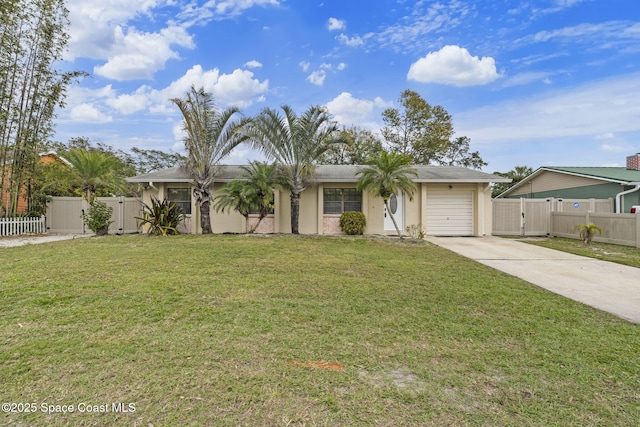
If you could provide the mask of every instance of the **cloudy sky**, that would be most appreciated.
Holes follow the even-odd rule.
[[[625,157],[640,151],[640,13],[632,0],[439,0],[315,0],[66,0],[70,15],[70,43],[64,69],[85,71],[92,75],[69,89],[65,110],[58,111],[56,140],[64,141],[81,135],[126,150],[134,146],[181,152],[181,115],[169,99],[183,96],[192,84],[207,89],[221,107],[238,105],[247,116],[257,114],[262,108],[289,105],[300,113],[313,104],[326,105],[339,123],[377,131],[381,126],[381,111],[395,104],[403,89],[415,90],[432,105],[441,105],[452,115],[457,136],[470,136],[472,146],[489,164],[485,171],[507,171],[516,166],[624,166]],[[242,164],[259,156],[241,145],[225,163]]]

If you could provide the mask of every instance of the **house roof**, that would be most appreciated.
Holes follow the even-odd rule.
[[[503,197],[513,192],[539,175],[547,171],[593,179],[625,185],[629,185],[640,182],[640,171],[636,170],[628,169],[624,167],[541,167],[496,197]]]
[[[510,182],[510,179],[479,171],[460,167],[446,166],[421,166],[414,166],[418,174],[415,182],[448,183],[452,182],[469,183],[485,183]],[[353,183],[357,181],[356,172],[364,166],[356,165],[318,165],[315,169],[314,177],[309,181],[314,183],[331,182],[338,182]],[[130,182],[193,182],[184,168],[178,167],[167,169],[140,175],[126,179]],[[238,178],[243,172],[241,166],[233,165],[220,165],[216,173],[216,182],[227,182]]]

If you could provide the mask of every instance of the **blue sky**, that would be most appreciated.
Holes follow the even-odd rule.
[[[66,107],[58,113],[55,139],[62,142],[79,135],[126,150],[134,147],[182,151],[181,115],[169,99],[183,96],[192,84],[211,92],[220,106],[238,105],[246,115],[255,115],[266,106],[276,108],[287,103],[300,113],[311,105],[325,105],[339,123],[379,131],[382,110],[395,104],[402,90],[412,89],[433,105],[442,105],[452,116],[457,136],[469,136],[472,146],[489,164],[485,171],[507,171],[516,166],[625,166],[625,157],[640,151],[640,10],[633,0],[541,0],[521,1],[297,0],[66,0],[70,15],[70,41],[64,69],[86,71],[92,76],[69,88]],[[241,164],[261,157],[242,145],[224,163]]]

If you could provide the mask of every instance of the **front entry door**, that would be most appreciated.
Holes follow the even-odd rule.
[[[394,217],[401,232],[404,230],[404,219],[403,198],[402,194],[396,195],[395,194],[390,197],[388,202],[389,208],[393,214]],[[385,205],[384,214],[384,231],[395,231],[394,225],[390,215]]]

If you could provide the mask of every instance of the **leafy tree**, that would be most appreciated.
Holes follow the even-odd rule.
[[[533,168],[525,166],[517,166],[511,170],[505,173],[499,172],[494,172],[495,175],[501,176],[507,178],[509,178],[513,181],[510,183],[498,183],[493,186],[492,191],[492,197],[495,197],[501,194],[508,189],[524,179],[533,173]]]
[[[318,106],[312,106],[299,116],[287,105],[281,107],[283,115],[271,108],[266,108],[247,126],[246,133],[252,143],[268,157],[280,165],[283,174],[287,180],[287,186],[291,193],[291,229],[293,234],[299,234],[299,215],[300,197],[306,186],[307,180],[313,173],[315,163],[332,144],[344,142],[342,137],[338,131],[337,124],[333,122],[326,109]]]
[[[74,149],[66,153],[66,158],[71,166],[63,169],[63,173],[65,178],[72,186],[81,190],[84,199],[92,203],[99,189],[116,192],[121,192],[126,186],[126,182],[123,176],[118,174],[117,171],[119,164],[118,160],[115,156],[100,151],[80,149]]]
[[[389,153],[382,151],[378,157],[371,159],[365,167],[356,172],[356,176],[358,176],[357,187],[360,190],[364,190],[368,191],[375,197],[381,197],[394,225],[399,237],[402,238],[402,234],[390,208],[388,202],[390,197],[394,194],[404,193],[409,196],[410,200],[413,200],[413,195],[417,187],[412,178],[417,177],[417,171],[411,167],[411,159],[408,155],[394,152]]]
[[[406,90],[401,93],[399,101],[401,108],[389,108],[383,111],[382,116],[384,127],[381,132],[387,143],[391,152],[404,154],[410,156],[413,164],[436,164],[480,168],[486,164],[480,157],[479,152],[469,153],[469,137],[459,137],[454,139],[454,130],[451,116],[443,107],[438,105],[432,106],[416,92],[411,90]]]
[[[333,144],[322,155],[319,160],[319,164],[327,164],[342,165],[346,164],[357,165],[365,164],[368,159],[378,155],[383,149],[381,140],[371,132],[354,126],[348,128],[344,127],[341,131],[342,136],[345,141],[341,144]]]
[[[173,167],[177,165],[182,164],[186,161],[186,158],[180,154],[176,153],[167,153],[159,150],[151,149],[146,150],[134,147],[130,150],[133,153],[132,160],[137,173],[141,174]]]
[[[381,131],[392,152],[408,155],[414,164],[428,164],[433,162],[439,155],[445,151],[451,138],[454,134],[452,120],[448,112],[441,106],[432,106],[416,92],[410,90],[406,90],[401,93],[399,100],[402,109],[394,108],[388,108],[383,111],[382,118],[385,126]]]
[[[452,166],[458,166],[475,169],[482,169],[483,167],[488,165],[488,163],[484,162],[477,151],[470,153],[470,139],[465,136],[451,140],[446,150],[443,154],[442,158],[438,161],[440,164]]]
[[[67,85],[74,79],[86,74],[79,72],[62,73],[53,67],[62,57],[68,38],[68,13],[63,0],[3,0],[0,4],[0,188],[7,188],[11,197],[5,209],[9,215],[15,215],[19,197],[34,175],[38,159],[37,153],[41,151],[44,143],[52,133],[56,107],[62,106]]]
[[[212,232],[210,212],[211,194],[210,187],[214,180],[217,164],[244,140],[240,130],[247,121],[233,119],[239,112],[239,108],[233,107],[221,111],[215,104],[212,95],[202,88],[198,89],[192,86],[184,98],[175,98],[170,100],[180,109],[183,116],[186,136],[184,141],[188,156],[183,165],[195,182],[193,193],[199,208],[201,226],[203,234],[208,234]]]

